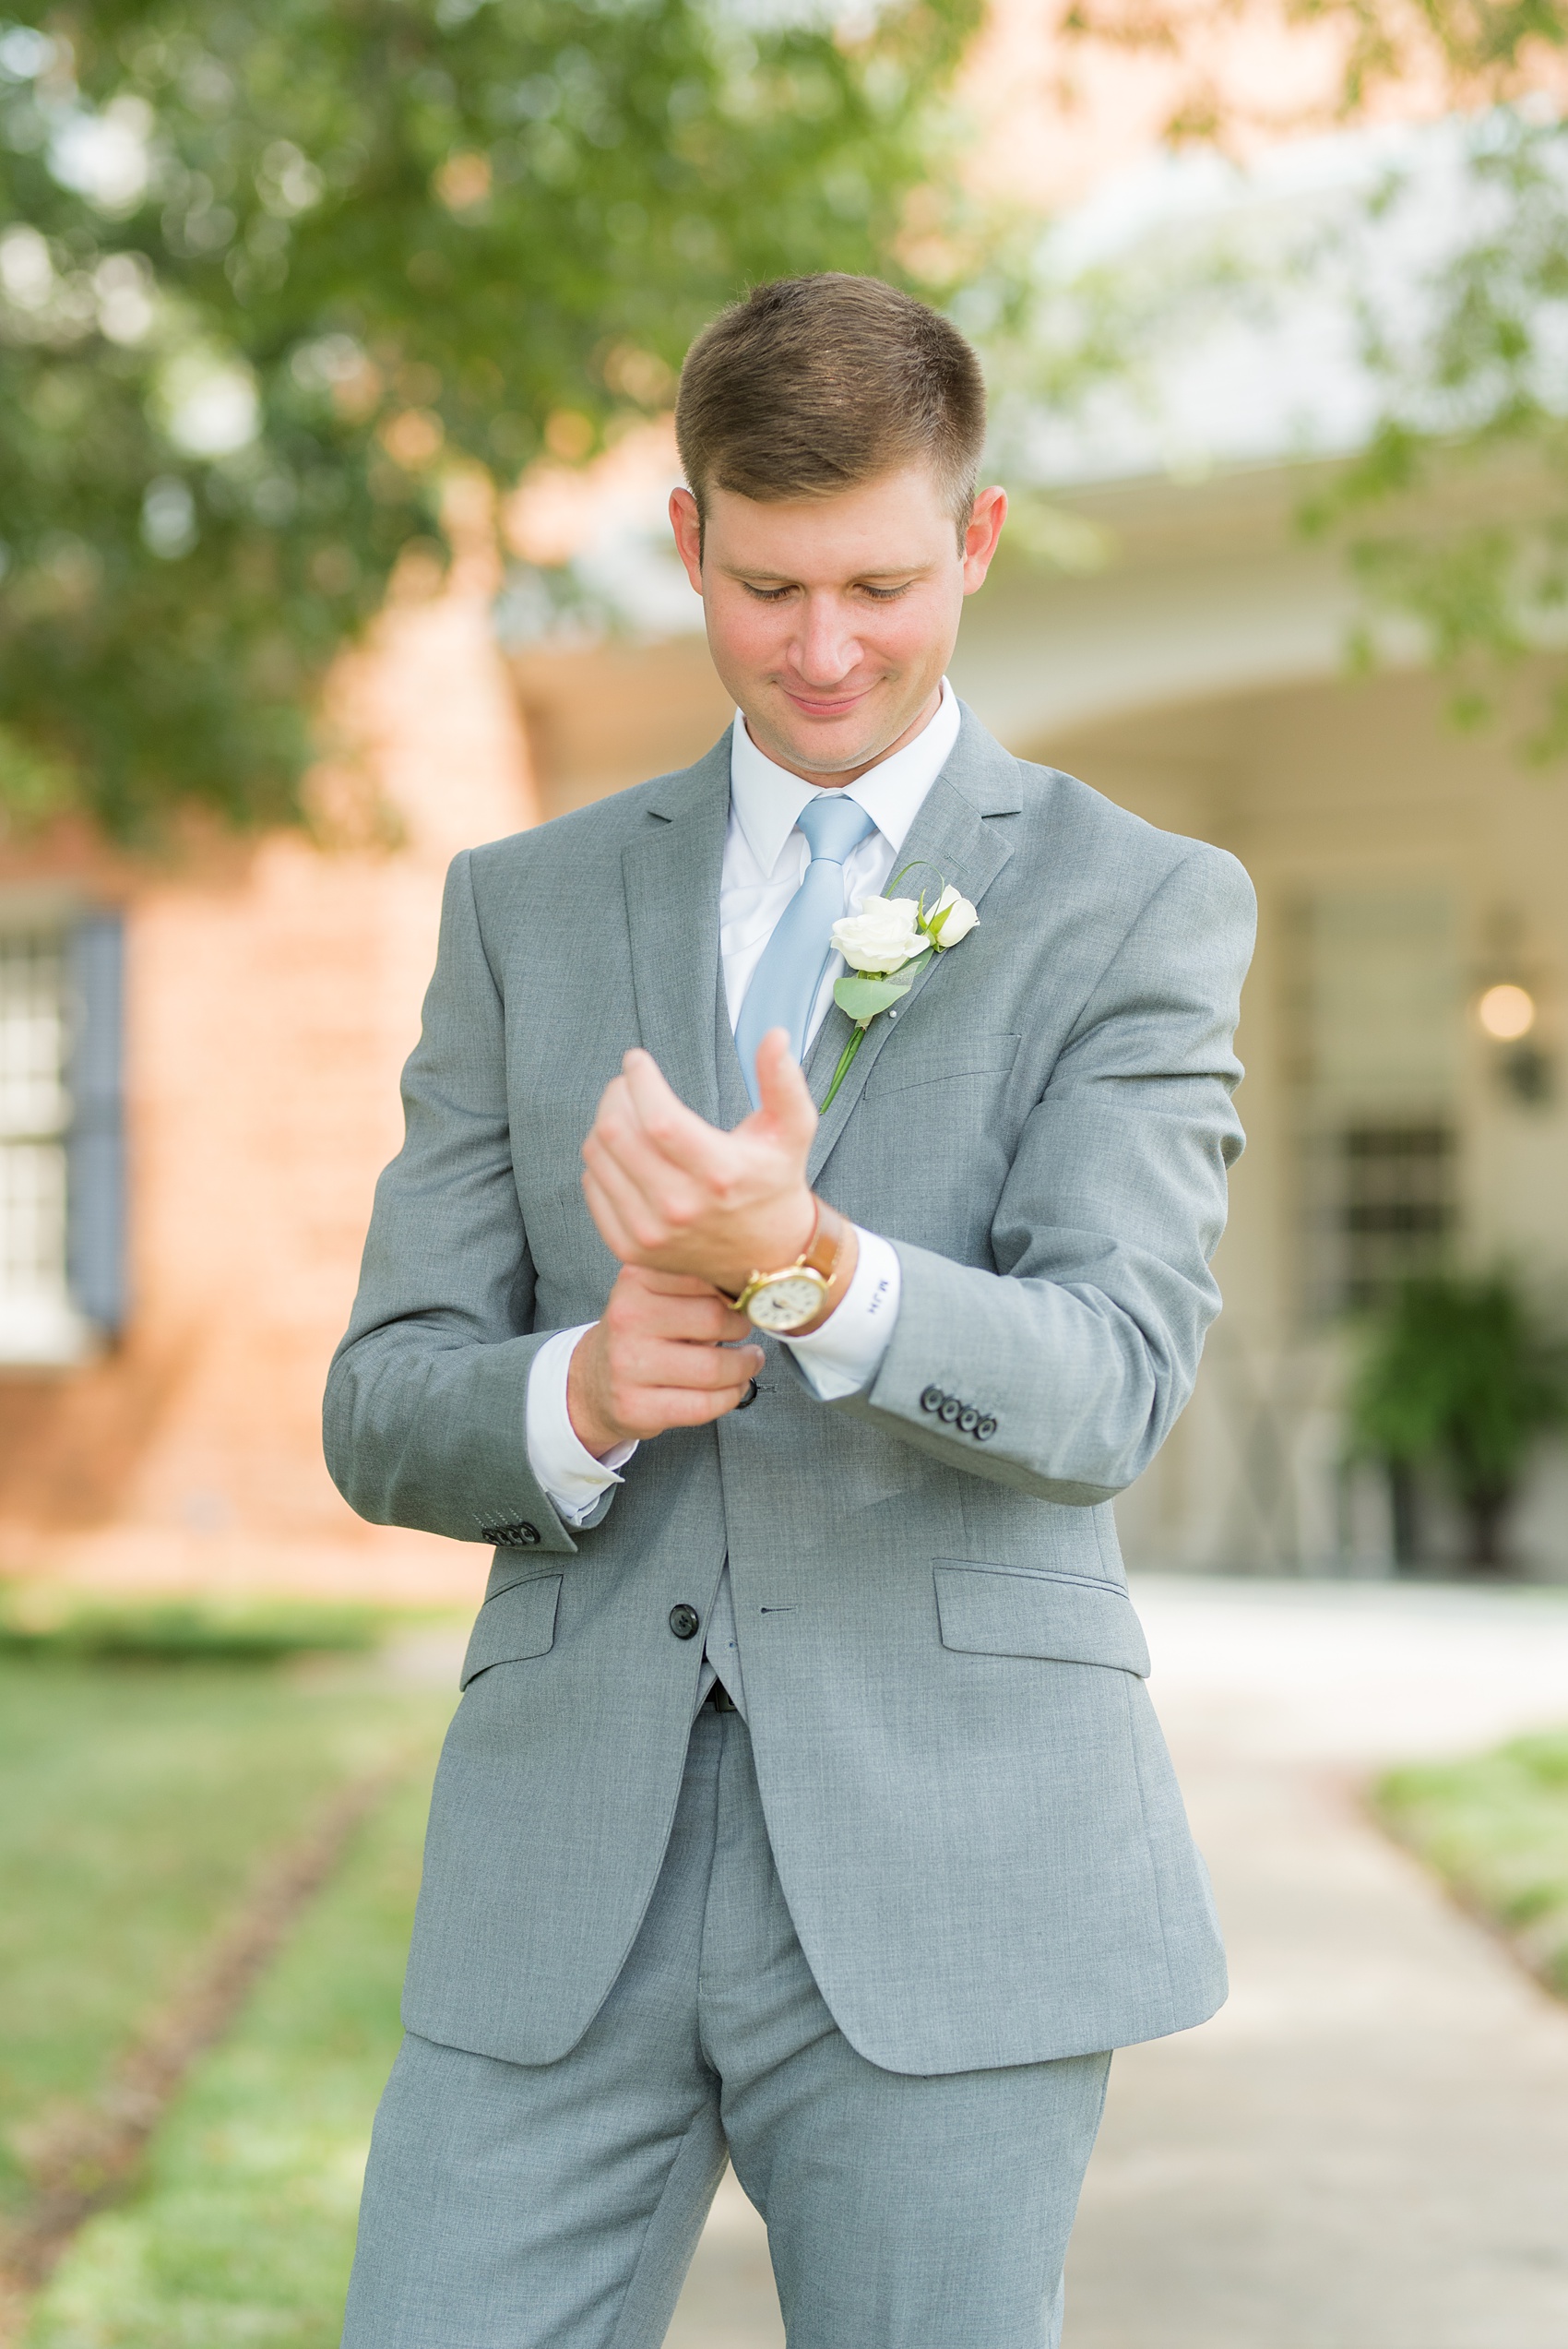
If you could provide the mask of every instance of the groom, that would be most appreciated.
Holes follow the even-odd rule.
[[[366,1517],[496,1545],[436,1785],[403,2014],[408,2033],[376,2120],[344,2339],[353,2349],[658,2349],[727,2154],[765,2217],[791,2349],[1043,2349],[1059,2339],[1062,2263],[1114,2046],[1183,2029],[1212,2014],[1224,1966],[1206,1883],[1143,1682],[1148,1660],[1128,1600],[1110,1502],[1152,1459],[1191,1391],[1205,1329],[1218,1307],[1209,1267],[1240,1144],[1231,1043],[1253,909],[1246,876],[1227,855],[1153,829],[1056,770],[1021,765],[954,698],[944,678],[965,597],[982,584],[1005,514],[999,489],[976,490],[985,399],[975,354],[941,317],[874,280],[827,276],[763,287],[721,316],[689,354],[676,417],[688,488],[671,502],[716,666],[739,707],[733,728],[696,765],[526,834],[462,854],[452,868],[422,1040],[404,1077],[407,1139],[378,1190],[352,1323],[332,1366],[327,1447],[342,1492]],[[818,1114],[857,1029],[835,995],[837,923],[874,901],[847,941],[908,991],[839,989],[869,1021],[829,1107]],[[956,903],[934,947],[877,897]]]

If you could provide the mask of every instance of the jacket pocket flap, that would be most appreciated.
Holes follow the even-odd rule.
[[[1019,1034],[996,1032],[957,1038],[947,1043],[926,1045],[920,1038],[909,1049],[911,1057],[885,1049],[866,1081],[865,1097],[878,1096],[915,1086],[972,1074],[1001,1073],[1011,1068],[1020,1043]]]
[[[499,1663],[523,1660],[548,1653],[553,1643],[562,1576],[554,1575],[514,1582],[487,1601],[480,1611],[465,1656],[459,1685],[463,1689],[480,1674]]]
[[[942,1642],[953,1651],[1022,1656],[1111,1666],[1144,1677],[1149,1674],[1150,1661],[1143,1632],[1128,1596],[1113,1585],[948,1560],[934,1568]]]

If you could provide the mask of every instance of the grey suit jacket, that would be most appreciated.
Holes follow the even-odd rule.
[[[832,1204],[898,1247],[903,1303],[888,1352],[866,1390],[827,1406],[771,1342],[754,1407],[644,1445],[602,1521],[571,1533],[529,1473],[523,1433],[529,1367],[548,1333],[597,1317],[616,1271],[580,1197],[579,1146],[626,1047],[644,1043],[695,1111],[729,1125],[746,1108],[722,1007],[717,903],[729,802],[728,737],[694,767],[454,862],[423,1032],[404,1076],[407,1141],[379,1183],[357,1302],[327,1391],[327,1458],[342,1492],[363,1516],[499,1545],[435,1786],[404,2017],[423,2036],[522,2063],[555,2059],[587,2029],[631,1945],[659,1870],[679,1787],[704,1642],[673,1635],[671,1610],[708,1611],[728,1555],[751,1731],[772,1848],[798,1934],[835,2021],[879,2067],[923,2074],[1051,2058],[1163,2034],[1206,2018],[1225,1994],[1212,1901],[1145,1686],[1149,1659],[1125,1586],[1110,1500],[1150,1461],[1188,1396],[1218,1294],[1209,1271],[1240,1136],[1231,1040],[1254,919],[1246,874],[1220,851],[1158,831],[1064,775],[1017,762],[965,710],[961,735],[904,848],[979,904],[979,928],[924,969],[897,1015],[874,1024],[815,1139],[809,1174]],[[807,1063],[818,1101],[850,1030],[835,1008]]]

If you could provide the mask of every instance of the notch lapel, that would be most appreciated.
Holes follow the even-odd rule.
[[[729,732],[711,751],[650,797],[645,832],[623,851],[623,873],[639,1036],[677,1094],[710,1125],[720,1123],[715,1047],[716,994],[719,966],[719,887],[729,810]]]
[[[966,708],[958,744],[921,805],[894,866],[898,894],[934,897],[949,883],[978,906],[1013,853],[1003,829],[986,822],[985,817],[1016,812],[1021,805],[1017,766]],[[814,1183],[848,1122],[877,1058],[899,1035],[901,1021],[927,987],[942,988],[944,954],[932,952],[897,1008],[897,1021],[884,1014],[873,1021],[813,1141],[806,1178]],[[828,1012],[808,1061],[807,1077],[814,1100],[822,1101],[854,1025],[835,1003]],[[963,941],[950,951],[963,952]],[[885,890],[895,889],[891,875]]]

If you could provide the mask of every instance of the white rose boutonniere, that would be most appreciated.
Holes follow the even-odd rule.
[[[832,944],[856,972],[889,974],[925,951],[929,943],[919,924],[919,907],[915,900],[875,898],[867,900],[860,913],[844,918],[833,926]]]
[[[978,911],[972,903],[949,884],[944,889],[927,922],[927,926],[933,942],[939,950],[945,950],[962,940],[978,924]]]
[[[873,1019],[893,1008],[910,989],[928,955],[945,951],[969,935],[979,921],[975,905],[945,883],[929,912],[923,899],[877,898],[866,900],[860,912],[834,924],[831,943],[851,968],[834,986],[835,1000],[855,1024],[821,1108],[829,1107]]]

